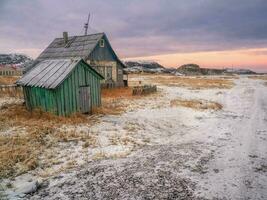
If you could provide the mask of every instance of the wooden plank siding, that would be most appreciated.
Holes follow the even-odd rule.
[[[23,87],[24,95],[26,103],[26,107],[30,110],[31,110],[34,108],[41,108],[45,111],[53,112],[53,108],[54,110],[56,106],[55,97],[54,91],[50,89],[49,90],[44,88],[34,87]]]
[[[57,88],[53,89],[49,89],[37,87],[33,87],[25,86],[23,88],[25,97],[26,105],[29,110],[36,108],[40,108],[46,111],[59,115],[63,116],[67,116],[73,113],[80,112],[79,97],[79,87],[89,85],[91,88],[91,102],[93,107],[101,105],[101,91],[100,83],[101,77],[84,63],[80,61],[70,74]]]
[[[98,72],[100,72],[97,68],[98,66],[103,67],[109,66],[112,67],[112,78],[115,82],[116,86],[123,86],[123,75],[121,74],[119,74],[119,70],[123,71],[123,67],[118,60],[118,59],[109,42],[105,35],[100,39],[104,39],[104,47],[101,47],[99,41],[98,43],[87,59],[88,63],[92,65]],[[103,82],[102,80],[103,84],[105,81]]]
[[[104,47],[100,47],[100,42],[98,42],[96,46],[92,52],[90,54],[88,58],[89,60],[96,61],[116,61],[116,56],[112,49],[112,48],[107,39],[104,35],[101,39],[104,39]]]

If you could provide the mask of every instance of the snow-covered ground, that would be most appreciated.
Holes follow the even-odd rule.
[[[224,133],[219,140],[213,142],[219,147],[214,154],[214,158],[207,164],[208,170],[206,174],[196,178],[200,180],[198,186],[201,191],[201,196],[208,198],[216,197],[228,199],[267,199],[267,116],[267,88],[263,86],[262,81],[253,81],[244,78],[236,81],[237,86],[227,93],[223,95],[223,99],[225,107],[224,112],[218,115],[217,123],[211,124],[215,134],[218,134],[217,129],[224,129]]]
[[[267,199],[267,87],[263,85],[263,81],[249,79],[244,76],[234,80],[235,86],[231,89],[217,89],[195,90],[179,87],[159,86],[161,95],[138,100],[126,113],[116,116],[105,116],[95,126],[64,127],[64,129],[88,132],[96,137],[98,147],[84,149],[72,146],[74,159],[81,160],[80,165],[66,173],[62,172],[44,182],[37,192],[23,198],[36,199]],[[189,99],[200,99],[217,102],[223,105],[223,109],[218,111],[206,110],[202,111],[181,107],[170,107],[170,101],[178,98]],[[98,155],[101,159],[92,159]]]

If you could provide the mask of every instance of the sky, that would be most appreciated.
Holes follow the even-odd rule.
[[[43,49],[47,47],[54,38],[62,36],[62,31],[68,31],[69,35],[84,35],[83,27],[89,12],[91,13],[90,26],[90,32],[105,32],[118,56],[124,60],[151,60],[156,61],[167,67],[178,67],[183,64],[190,63],[196,63],[203,67],[223,68],[227,67],[248,68],[260,72],[267,71],[267,0],[0,0],[0,53],[24,53],[35,59]]]

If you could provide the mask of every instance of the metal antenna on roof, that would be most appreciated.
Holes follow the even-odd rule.
[[[86,22],[84,26],[85,30],[85,35],[87,35],[88,28],[89,26],[90,14],[89,12],[87,23]]]

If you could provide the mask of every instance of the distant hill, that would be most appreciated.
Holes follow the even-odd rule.
[[[166,73],[168,70],[158,63],[153,61],[128,61],[124,62],[127,67],[127,68],[124,70],[130,73],[137,73],[141,72],[152,73]]]
[[[0,67],[3,66],[12,65],[14,67],[20,68],[24,68],[25,66],[25,64],[29,63],[33,61],[34,60],[29,57],[25,55],[21,54],[0,54]]]
[[[201,68],[199,65],[195,64],[187,64],[183,65],[178,68],[177,67],[177,72],[184,75],[219,75],[236,74],[256,74],[256,73],[250,70],[246,69],[219,69]]]
[[[142,72],[149,73],[168,73],[173,74],[179,76],[186,75],[190,76],[190,75],[194,76],[201,75],[222,75],[241,74],[256,74],[256,73],[250,70],[246,69],[233,69],[231,68],[221,69],[201,68],[199,65],[191,63],[192,64],[185,64],[177,68],[178,69],[172,68],[166,68],[158,63],[153,61],[125,61],[124,64],[128,67],[124,70],[130,73],[138,73]]]
[[[177,72],[184,75],[202,75],[201,69],[199,65],[195,64],[186,64],[184,65],[183,65],[178,68],[177,68],[176,72]]]
[[[253,71],[248,69],[240,69],[226,68],[225,71],[227,73],[242,74],[255,74],[257,73]]]

